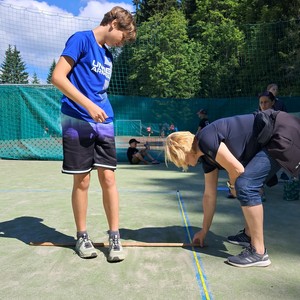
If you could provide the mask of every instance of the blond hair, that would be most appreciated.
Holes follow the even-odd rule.
[[[117,22],[117,29],[123,31],[125,34],[125,38],[126,42],[131,42],[135,41],[136,37],[136,24],[133,15],[127,10],[119,6],[114,6],[110,11],[105,14],[100,24],[101,26],[105,26],[109,24],[114,20],[118,21]]]
[[[174,163],[178,168],[183,168],[183,170],[187,170],[188,169],[188,165],[186,162],[186,155],[187,153],[196,152],[193,148],[194,139],[195,137],[191,132],[187,131],[179,131],[177,132],[172,133],[166,138],[165,145],[165,159],[166,165],[169,161]]]

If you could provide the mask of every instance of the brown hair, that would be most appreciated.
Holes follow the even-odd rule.
[[[117,29],[123,31],[125,34],[125,39],[127,42],[131,42],[135,41],[136,37],[136,24],[133,15],[127,10],[119,6],[114,6],[110,11],[105,14],[100,24],[101,26],[105,26],[109,24],[114,20],[117,20]]]
[[[169,161],[173,162],[177,167],[182,168],[187,171],[188,167],[188,166],[186,162],[186,154],[191,152],[195,152],[196,151],[193,146],[194,146],[194,140],[195,136],[190,132],[186,131],[178,131],[180,132],[175,132],[170,134],[166,139],[165,146],[165,159],[166,165],[168,161]]]

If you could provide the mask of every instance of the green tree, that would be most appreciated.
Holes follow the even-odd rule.
[[[237,19],[241,24],[250,23],[268,23],[282,21],[288,21],[292,19],[299,19],[300,11],[300,0],[267,0],[240,0],[239,20]]]
[[[35,84],[40,84],[40,81],[38,77],[37,76],[36,72],[35,71],[33,75],[32,82],[30,83]]]
[[[189,35],[195,39],[201,46],[204,56],[207,57],[206,64],[200,72],[200,76],[202,84],[199,88],[198,96],[203,97],[223,96],[223,97],[238,93],[239,89],[237,82],[232,80],[239,67],[239,62],[240,54],[243,48],[244,40],[244,35],[233,19],[236,17],[239,6],[237,1],[227,0],[213,1],[215,0],[204,0],[206,1],[195,0],[196,9],[191,16],[190,25],[191,23]]]
[[[17,49],[15,45],[12,49],[12,47],[10,44],[7,50],[6,49],[4,61],[1,65],[0,72],[1,70],[0,79],[0,83],[5,84],[5,83],[14,84],[28,84],[28,73],[25,71],[26,69],[25,63],[22,60],[20,53]]]
[[[133,2],[136,8],[136,20],[138,24],[140,24],[149,20],[149,18],[157,14],[165,15],[169,13],[172,8],[179,8],[180,6],[181,1],[175,0],[133,0]]]
[[[52,75],[54,70],[56,66],[56,62],[54,58],[51,66],[49,70],[49,72],[47,78],[47,84],[51,84]]]
[[[171,98],[190,98],[196,96],[200,82],[199,73],[206,58],[202,54],[201,45],[188,38],[187,25],[183,12],[172,8],[165,16],[157,14],[149,18],[149,20],[140,25],[138,37],[131,61],[134,71],[129,77],[129,85],[133,95],[150,97]]]

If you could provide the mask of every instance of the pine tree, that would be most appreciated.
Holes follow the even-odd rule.
[[[35,84],[40,84],[40,81],[38,77],[37,76],[36,72],[35,71],[33,75],[32,82],[30,83]]]
[[[15,45],[13,49],[11,45],[9,45],[9,46],[5,53],[5,57],[4,61],[1,65],[0,72],[1,70],[0,79],[0,83],[5,84],[5,83],[14,84],[28,84],[28,73],[25,71],[26,67],[25,63],[22,60],[20,53],[17,49]]]
[[[49,71],[47,78],[47,84],[51,84],[52,75],[54,70],[56,66],[56,62],[55,59],[54,59],[50,68]]]

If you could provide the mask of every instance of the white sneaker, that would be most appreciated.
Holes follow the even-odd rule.
[[[121,261],[125,259],[125,254],[118,235],[114,235],[109,238],[109,251],[107,260],[110,262],[116,262]]]
[[[97,257],[97,253],[95,248],[94,247],[92,242],[86,234],[83,234],[77,241],[76,243],[75,250],[80,257],[83,258],[93,258]]]

